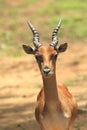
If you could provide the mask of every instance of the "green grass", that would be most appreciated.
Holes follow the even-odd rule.
[[[71,16],[65,17],[65,15],[62,19],[62,29],[60,33],[60,36],[63,37],[69,38],[72,39],[80,39],[78,38],[83,39],[85,39],[87,34],[87,27],[86,29],[87,20],[86,19],[82,20],[83,19],[79,16]],[[50,26],[55,25],[53,24],[54,22],[56,26],[58,22],[58,18],[57,20],[56,16],[54,16],[53,19],[51,19],[47,21],[49,23],[46,23]]]
[[[27,44],[31,44],[32,35],[30,30],[28,28],[26,22],[26,20],[30,19],[37,29],[38,30],[40,30],[41,35],[42,33],[42,38],[40,39],[44,39],[46,41],[50,40],[51,32],[53,29],[57,24],[59,20],[59,18],[62,18],[62,26],[59,35],[62,38],[76,39],[83,40],[83,39],[87,40],[87,1],[85,0],[84,1],[80,0],[74,0],[76,1],[70,0],[64,0],[58,1],[54,0],[47,5],[48,6],[36,7],[36,3],[41,1],[39,0],[22,0],[22,2],[17,5],[10,5],[12,4],[8,1],[10,0],[0,0],[0,46],[1,50],[0,55],[2,52],[13,56],[20,56],[22,53],[21,48],[21,44],[26,42],[30,42]],[[32,12],[30,12],[30,8],[31,6],[34,8],[36,8],[36,11]],[[40,19],[43,19],[41,22]],[[42,28],[43,26],[44,28],[44,29]],[[38,7],[38,11],[37,9]],[[12,51],[11,49],[12,47]],[[18,51],[18,55],[17,53]]]
[[[54,14],[52,15],[56,14],[60,14],[59,15],[63,14],[66,15],[68,11],[69,14],[69,12],[73,14],[73,12],[77,12],[75,11],[80,12],[87,11],[87,5],[86,7],[87,1],[86,0],[82,1],[83,0],[74,0],[76,1],[70,0],[72,1],[68,0],[64,1],[65,0],[57,1],[55,0],[53,1],[47,6],[41,9],[40,12],[41,15],[45,15],[47,13],[52,14],[50,15]],[[86,12],[85,13],[86,15]]]
[[[80,37],[81,39],[84,38],[85,40],[87,33],[87,13],[86,15],[87,9],[87,1],[75,0],[76,1],[71,0],[70,2],[69,0],[63,1],[65,0],[57,1],[55,0],[46,7],[41,9],[39,13],[41,16],[45,17],[47,15],[51,16],[49,17],[51,18],[47,19],[46,24],[50,27],[56,25],[57,25],[59,18],[62,18],[62,28],[63,28],[61,33],[60,36],[64,35],[64,37],[69,38],[79,39]]]
[[[18,2],[20,3],[15,6],[15,4],[10,4],[12,3],[16,3],[14,2],[9,2],[9,0],[8,1],[6,0],[2,1],[4,0],[0,0],[0,13],[10,15],[15,15],[16,14],[17,15],[25,10],[27,10],[25,9],[30,7],[28,6],[32,6],[30,5],[34,4],[38,2],[38,0],[24,0],[20,2]]]

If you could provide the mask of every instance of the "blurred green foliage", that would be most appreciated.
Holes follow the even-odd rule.
[[[49,15],[50,15],[50,19],[47,21],[46,21],[48,26],[53,26],[55,23],[55,26],[58,22],[58,18],[62,18],[63,21],[62,22],[63,32],[61,32],[61,37],[63,33],[64,37],[69,38],[75,38],[73,39],[82,38],[86,38],[87,32],[87,12],[86,14],[87,10],[87,1],[85,0],[86,1],[78,0],[65,0],[67,1],[63,0],[59,1],[54,0],[53,2],[48,5],[48,6],[41,9],[39,13],[40,13],[40,15],[44,17],[46,14]]]
[[[55,26],[57,25],[59,18],[62,18],[62,26],[59,35],[62,38],[66,38],[83,40],[83,39],[87,40],[87,36],[86,38],[87,32],[87,0],[81,1],[83,0],[63,0],[59,1],[55,0],[49,1],[48,4],[44,4],[44,0],[43,2],[43,4],[41,0],[21,0],[17,1],[4,0],[0,0],[0,50],[1,48],[0,54],[9,54],[16,57],[22,55],[23,51],[22,53],[21,45],[22,43],[30,41],[31,44],[32,36],[31,31],[28,30],[26,24],[26,20],[30,19],[35,26],[39,31],[41,33],[44,40],[49,40],[51,34],[50,33]],[[44,29],[42,28],[43,26],[44,28]],[[42,4],[37,4],[40,3]],[[37,6],[40,5],[42,6]]]

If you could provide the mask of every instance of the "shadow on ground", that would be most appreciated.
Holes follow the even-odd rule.
[[[3,130],[40,130],[39,126],[35,119],[34,114],[35,103],[31,103],[22,105],[20,105],[20,102],[18,105],[14,105],[10,104],[6,103],[8,104],[2,105],[0,107],[0,129]],[[87,128],[87,122],[86,124],[87,118],[87,111],[85,110],[79,109],[78,111],[78,115],[73,127],[74,130],[86,130]],[[85,107],[84,105],[83,108]],[[24,98],[25,100],[25,97]]]
[[[20,102],[19,105],[14,105],[16,106],[9,104],[1,105],[0,108],[0,129],[3,130],[32,130],[36,129],[34,130],[39,130],[39,127],[34,117],[34,110],[33,112],[34,108],[34,103],[24,104],[26,105],[20,105]]]

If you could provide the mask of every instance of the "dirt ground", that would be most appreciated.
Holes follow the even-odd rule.
[[[40,130],[38,125],[35,119],[34,114],[35,104],[37,95],[42,85],[42,82],[39,70],[35,60],[32,56],[24,54],[25,55],[17,58],[13,58],[9,56],[0,57],[0,130]],[[76,43],[72,44],[74,45],[70,44],[68,49],[65,53],[61,54],[60,55],[57,61],[57,76],[58,82],[60,82],[68,84],[70,92],[76,97],[79,106],[79,110],[78,115],[73,127],[73,130],[87,130],[87,47],[86,43]]]

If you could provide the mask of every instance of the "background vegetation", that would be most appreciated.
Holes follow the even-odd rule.
[[[85,0],[84,1],[80,0],[63,0],[59,1],[55,0],[51,0],[47,5],[46,2],[41,2],[41,4],[37,4],[41,1],[39,0],[22,0],[16,1],[18,0],[13,1],[9,0],[0,0],[0,45],[1,51],[0,49],[0,54],[9,54],[16,57],[22,55],[21,46],[21,44],[27,42],[28,44],[32,43],[32,35],[30,30],[28,30],[28,27],[26,23],[27,20],[30,20],[40,33],[41,37],[41,38],[43,41],[47,41],[48,40],[50,42],[51,33],[53,29],[57,24],[59,19],[61,18],[62,20],[62,26],[59,35],[61,39],[71,39],[71,41],[76,40],[83,41],[83,40],[87,41],[87,1]]]

